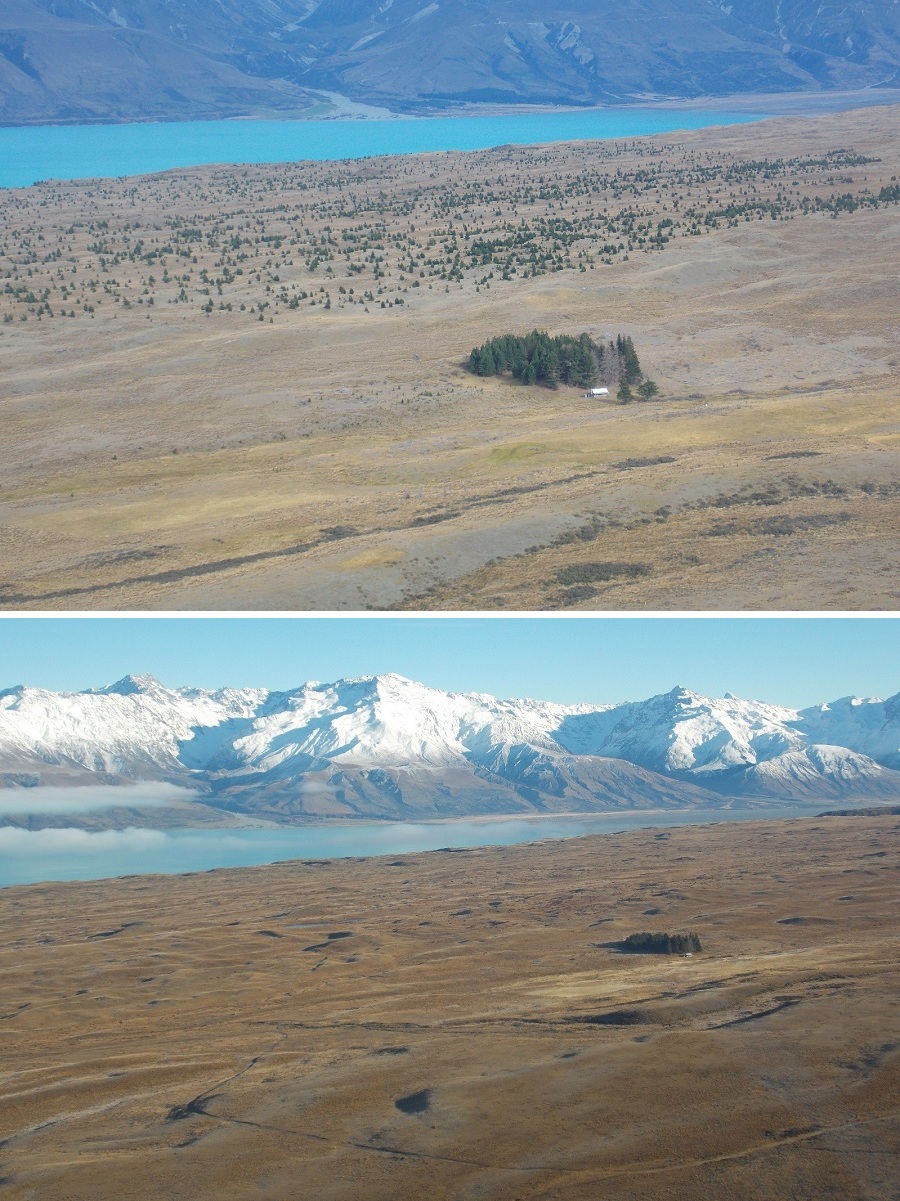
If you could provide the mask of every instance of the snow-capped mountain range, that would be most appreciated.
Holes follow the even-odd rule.
[[[326,683],[312,682],[293,690],[168,688],[149,676],[129,676],[110,686],[72,694],[19,686],[0,692],[0,786],[8,790],[53,785],[108,785],[161,781],[195,791],[197,805],[279,821],[327,817],[412,818],[485,814],[715,806],[734,803],[900,800],[900,694],[887,700],[848,698],[802,710],[736,698],[709,699],[682,688],[635,703],[567,706],[532,700],[499,700],[488,695],[445,692],[390,674]]]

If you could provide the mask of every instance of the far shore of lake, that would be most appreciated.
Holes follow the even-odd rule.
[[[726,109],[732,112],[768,116],[810,116],[872,106],[900,104],[900,89],[880,88],[852,91],[707,95],[691,98],[657,97],[612,104],[582,105],[471,103],[449,104],[442,108],[422,106],[402,110],[341,98],[344,104],[335,104],[326,112],[316,111],[328,107],[328,102],[296,110],[270,110],[227,116],[215,113],[176,117],[125,118],[80,117],[14,122],[0,122],[0,129],[61,128],[84,126],[150,125],[173,125],[195,122],[313,121],[321,123],[349,120],[366,122],[384,120],[432,120],[454,117],[500,117],[635,110],[658,110],[699,112]]]
[[[246,825],[237,827],[153,829],[138,827],[89,831],[73,827],[22,828],[10,826],[0,827],[0,887],[80,879],[106,879],[135,874],[179,874],[290,861],[377,857],[559,840],[593,834],[614,835],[639,828],[665,830],[682,826],[818,817],[824,803],[812,804],[740,806],[701,810],[632,810],[566,814],[502,814],[401,821],[330,819],[299,825]]]

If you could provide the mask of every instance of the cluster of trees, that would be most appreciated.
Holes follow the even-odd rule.
[[[684,954],[702,951],[702,946],[699,938],[695,933],[677,934],[640,932],[630,935],[620,943],[622,951],[633,953],[672,954]]]
[[[469,360],[469,369],[477,375],[488,376],[510,374],[524,384],[545,383],[548,387],[556,388],[560,382],[568,385],[589,388],[595,385],[599,377],[599,368],[603,361],[605,351],[584,332],[578,339],[564,335],[553,337],[544,332],[536,330],[524,337],[506,335],[490,340],[472,351]]]
[[[635,399],[635,391],[642,400],[650,400],[658,394],[658,387],[655,382],[645,377],[631,338],[619,335],[614,344],[610,342],[610,350],[614,345],[618,369],[618,399],[623,403],[628,403]]]
[[[586,332],[577,338],[565,335],[553,337],[542,331],[535,330],[525,336],[503,335],[474,348],[469,357],[468,369],[478,376],[510,375],[527,385],[541,383],[555,390],[560,383],[590,389],[601,381],[614,390],[618,384],[617,396],[624,404],[636,398],[634,394],[648,400],[658,394],[657,384],[645,377],[631,338],[621,335],[604,345],[596,343]]]

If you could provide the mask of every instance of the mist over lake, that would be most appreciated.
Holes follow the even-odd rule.
[[[35,815],[78,814],[119,807],[125,808],[164,806],[192,800],[197,794],[193,791],[164,783],[146,782],[135,785],[121,786],[109,786],[100,791],[95,788],[80,786],[42,786],[0,790],[0,816],[14,816],[21,817]]]
[[[399,854],[459,847],[512,844],[644,828],[811,816],[818,808],[798,805],[751,808],[681,811],[651,811],[530,819],[517,818],[416,823],[366,822],[343,825],[217,830],[182,829],[165,831],[137,828],[91,832],[73,828],[30,830],[8,827],[0,828],[0,886],[55,880],[97,879],[140,873],[180,873],[265,864],[296,858],[321,859]]]
[[[16,127],[0,128],[0,187],[25,187],[40,180],[126,176],[213,163],[259,163],[310,160],[337,160],[432,151],[475,150],[504,145],[590,139],[621,139],[685,129],[738,124],[761,119],[761,115],[715,110],[682,111],[642,109],[604,109],[496,116],[354,120],[229,120],[186,122]]]

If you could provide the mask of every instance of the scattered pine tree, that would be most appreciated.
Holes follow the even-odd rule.
[[[616,340],[616,345],[620,366],[620,378],[624,379],[626,383],[632,386],[637,384],[642,379],[643,373],[631,337],[619,335]]]

